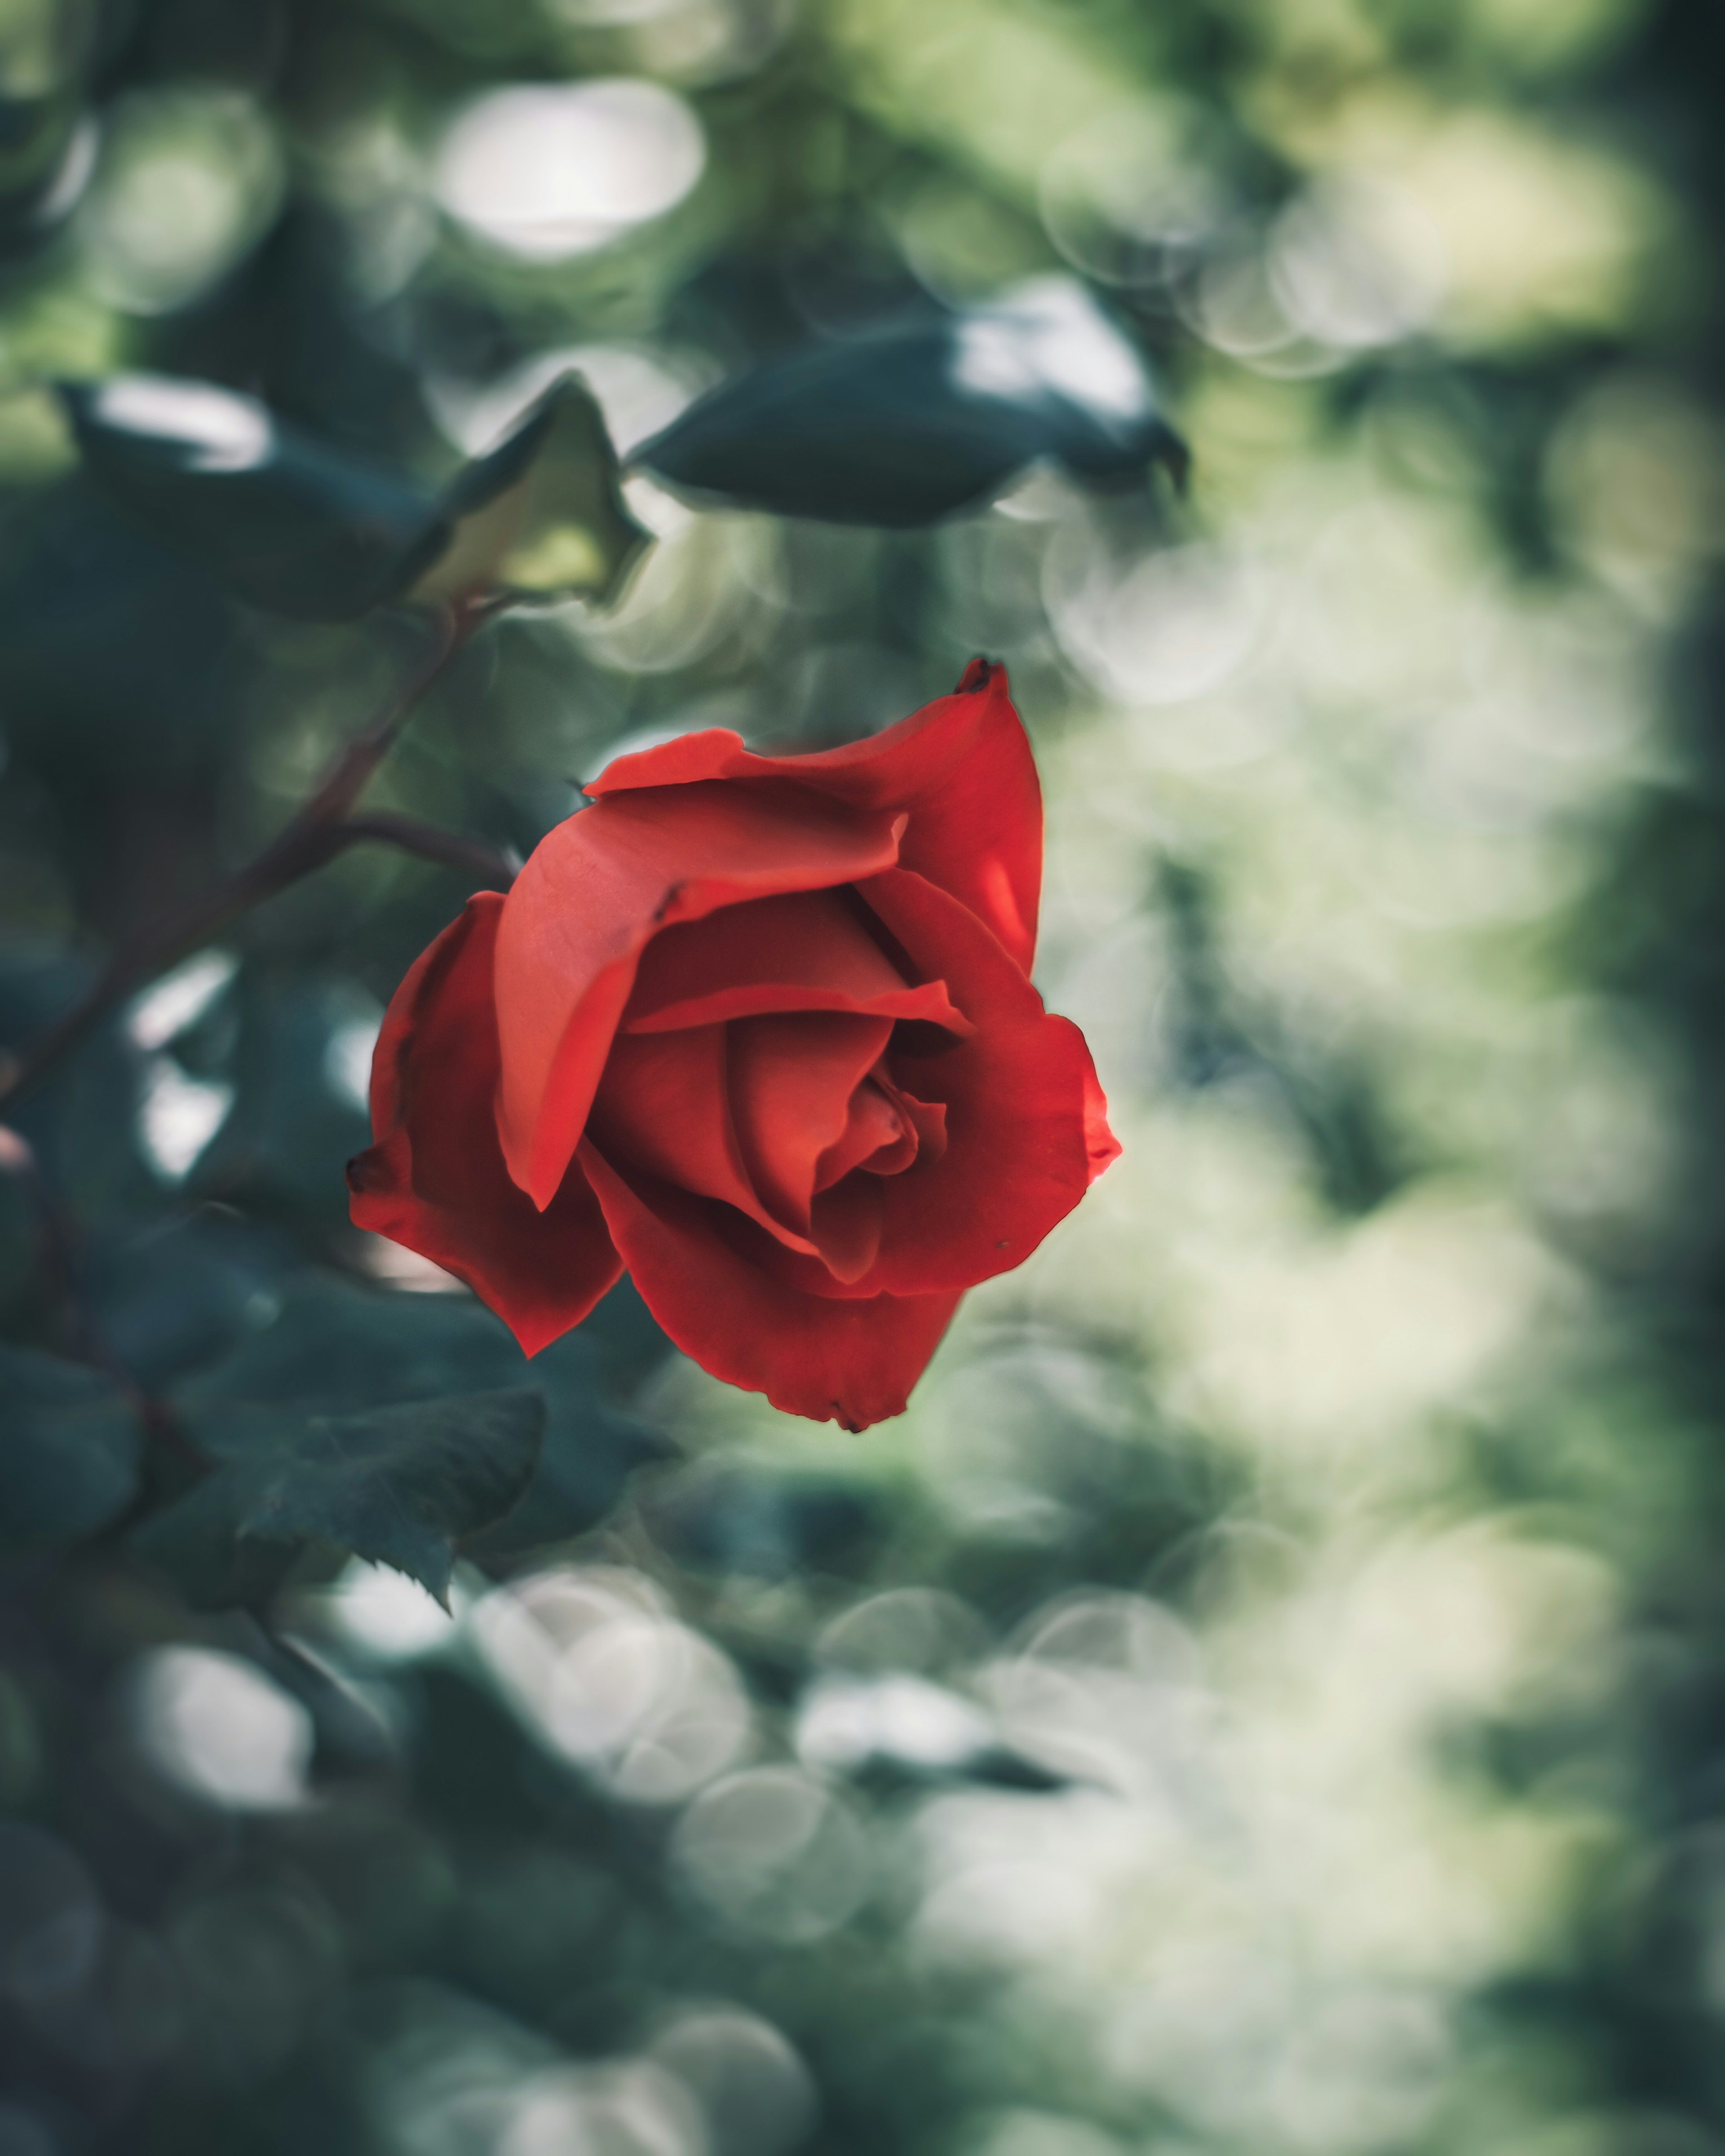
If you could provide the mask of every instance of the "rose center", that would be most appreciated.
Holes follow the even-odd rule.
[[[649,947],[596,1097],[588,1132],[624,1174],[644,1173],[737,1209],[787,1250],[817,1260],[846,1282],[873,1264],[882,1227],[882,1182],[945,1150],[945,1110],[907,1094],[893,1071],[890,1044],[899,1023],[969,1029],[940,983],[908,984],[837,893],[815,892],[737,906],[667,932]]]

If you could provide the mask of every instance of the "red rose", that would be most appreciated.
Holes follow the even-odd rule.
[[[480,893],[412,967],[385,1015],[371,1080],[374,1145],[350,1168],[354,1222],[407,1245],[460,1277],[509,1323],[530,1355],[581,1320],[626,1267],[670,1338],[710,1372],[795,1413],[857,1429],[900,1412],[968,1286],[1020,1263],[1118,1152],[1085,1041],[1030,986],[1042,854],[1040,789],[1003,669],[977,660],[957,690],[871,739],[818,755],[758,757],[729,731],[701,732],[618,760],[587,789],[594,801],[545,838],[506,896]]]

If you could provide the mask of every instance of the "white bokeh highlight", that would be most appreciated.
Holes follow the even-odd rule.
[[[466,107],[445,133],[436,162],[435,190],[444,208],[457,221],[502,251],[528,260],[550,262],[589,252],[675,207],[700,180],[707,157],[704,134],[692,108],[675,93],[645,80],[617,77],[566,85],[516,86],[488,93]]]

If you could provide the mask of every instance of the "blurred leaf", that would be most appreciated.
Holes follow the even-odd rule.
[[[671,1344],[631,1279],[626,1273],[576,1331],[540,1355],[535,1368],[544,1372],[578,1344],[595,1358],[600,1381],[612,1392],[627,1394],[657,1368],[671,1350]]]
[[[307,1273],[290,1285],[274,1311],[220,1363],[182,1389],[176,1398],[191,1409],[223,1401],[291,1404],[305,1413],[344,1413],[413,1398],[495,1389],[521,1382],[528,1366],[506,1327],[475,1301],[465,1296],[394,1294],[352,1285],[331,1275]]]
[[[628,1477],[635,1469],[674,1455],[674,1449],[660,1433],[608,1399],[603,1346],[588,1337],[585,1325],[536,1356],[530,1372],[547,1400],[548,1418],[539,1468],[521,1504],[474,1546],[480,1557],[508,1555],[584,1532],[604,1518],[614,1507]]]
[[[1147,376],[1135,351],[1077,286],[1051,280],[1007,302],[962,314],[916,316],[770,360],[711,391],[637,454],[643,466],[675,485],[779,514],[891,527],[921,526],[988,500],[1029,465],[1045,459],[1090,481],[1134,481],[1158,462],[1183,479],[1186,449],[1157,409]]]
[[[138,778],[158,788],[169,776],[189,778],[204,768],[217,742],[232,734],[237,618],[212,569],[155,544],[131,517],[118,513],[95,484],[82,476],[26,497],[0,524],[0,651],[4,653],[6,726],[10,742],[55,783],[67,814],[78,824],[136,807]],[[54,413],[71,443],[72,433],[56,400]]]
[[[244,970],[217,1014],[234,1029],[232,1054],[211,1060],[235,1088],[234,1107],[190,1173],[191,1192],[280,1219],[331,1224],[347,1217],[347,1191],[337,1165],[370,1141],[370,1120],[352,1090],[341,1083],[336,1061],[345,1028],[376,1023],[375,1013],[344,983],[326,978],[288,977],[260,968]]]
[[[430,425],[417,352],[401,349],[353,252],[347,222],[334,203],[291,193],[275,226],[236,273],[204,301],[176,345],[177,372],[238,383],[336,450],[349,450],[393,468],[404,468]]]
[[[195,558],[249,602],[276,613],[311,620],[349,620],[403,594],[431,600],[482,594],[549,599],[578,593],[609,598],[648,540],[622,501],[617,460],[597,403],[578,377],[568,376],[549,389],[501,445],[463,470],[438,501],[401,477],[330,446],[280,420],[259,401],[208,382],[132,373],[92,387],[65,383],[60,390],[90,475],[157,536]]]
[[[525,599],[555,599],[580,594],[606,599],[614,596],[649,538],[631,515],[619,490],[618,460],[598,403],[582,379],[572,372],[552,384],[501,444],[466,468],[445,492],[441,507],[454,527],[454,541],[415,587],[415,596],[443,598],[483,589]]]
[[[293,1553],[311,1539],[323,1540],[403,1571],[444,1601],[457,1543],[501,1518],[518,1500],[533,1473],[545,1419],[544,1400],[535,1390],[513,1389],[396,1404],[348,1414],[309,1414],[292,1407],[217,1401],[182,1411],[184,1426],[200,1450],[221,1464],[213,1476],[150,1522],[135,1539],[141,1553],[166,1566],[200,1605],[235,1599],[247,1542],[285,1546]]]
[[[133,373],[92,387],[67,383],[60,388],[90,475],[157,537],[196,559],[244,598],[274,612],[305,619],[352,619],[401,592],[447,543],[447,531],[427,496],[402,479],[328,447],[280,421],[256,400],[206,382]]]
[[[465,1295],[391,1294],[365,1289],[327,1276],[307,1275],[290,1285],[275,1314],[219,1363],[181,1389],[176,1401],[193,1418],[213,1404],[234,1401],[289,1404],[302,1414],[343,1414],[413,1399],[532,1385],[546,1401],[547,1418],[538,1463],[519,1506],[488,1530],[477,1547],[482,1554],[504,1554],[584,1532],[606,1516],[634,1468],[666,1455],[667,1441],[627,1411],[619,1397],[669,1351],[663,1335],[637,1313],[638,1299],[614,1291],[583,1326],[528,1362],[506,1327],[476,1301]]]
[[[117,1021],[111,1019],[75,1047],[49,1084],[38,1087],[8,1106],[7,1117],[33,1145],[42,1170],[59,1198],[86,1225],[131,1224],[152,1215],[160,1204],[160,1187],[146,1166],[139,1142],[139,1064]],[[86,966],[30,939],[0,939],[0,1050],[20,1047],[59,1018],[85,989],[90,975]]]
[[[664,1435],[627,1409],[626,1403],[671,1351],[669,1341],[626,1276],[581,1325],[541,1352],[530,1364],[532,1378],[545,1394],[549,1414],[540,1466],[521,1505],[475,1545],[480,1556],[505,1556],[586,1532],[608,1515],[635,1469],[676,1456],[676,1449]]]
[[[141,1419],[122,1391],[99,1372],[30,1351],[0,1348],[0,1549],[13,1551],[90,1535],[123,1512],[136,1492],[142,1440]]]
[[[141,1232],[92,1241],[84,1254],[83,1291],[104,1339],[124,1366],[148,1392],[166,1389],[229,1350],[280,1280],[300,1263],[291,1245],[278,1233],[208,1207],[192,1217],[155,1221]]]

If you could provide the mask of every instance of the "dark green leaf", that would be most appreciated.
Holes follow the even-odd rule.
[[[314,620],[347,620],[403,596],[438,600],[482,595],[528,599],[613,596],[648,540],[619,492],[617,459],[595,399],[576,375],[553,384],[498,448],[465,468],[437,501],[403,478],[333,448],[281,421],[258,400],[204,382],[136,374],[60,389],[90,475],[157,537],[194,558],[246,601],[276,613]]]
[[[49,1083],[8,1104],[6,1116],[33,1146],[43,1172],[61,1201],[87,1224],[131,1224],[152,1216],[160,1204],[160,1184],[146,1165],[139,1142],[140,1079],[137,1055],[126,1040],[121,1023],[110,1019],[79,1044]],[[0,1050],[19,1050],[64,1014],[87,988],[90,974],[82,963],[31,940],[0,938]]]
[[[667,1454],[665,1440],[625,1411],[620,1399],[667,1353],[667,1343],[627,1286],[612,1292],[584,1325],[528,1362],[502,1322],[467,1295],[387,1294],[326,1276],[307,1275],[290,1286],[273,1318],[176,1395],[184,1412],[195,1417],[213,1404],[235,1402],[286,1404],[301,1414],[340,1414],[412,1399],[532,1384],[546,1399],[547,1417],[538,1466],[520,1506],[486,1533],[480,1547],[491,1554],[521,1549],[583,1532],[606,1516],[634,1468]]]
[[[627,1479],[636,1468],[672,1455],[674,1449],[661,1435],[612,1401],[605,1342],[593,1332],[602,1312],[587,1324],[542,1352],[531,1364],[531,1378],[545,1393],[549,1414],[540,1466],[522,1502],[476,1545],[481,1554],[506,1555],[569,1537],[593,1527],[612,1510]],[[654,1361],[664,1353],[666,1343],[660,1334]]]
[[[453,542],[420,581],[417,595],[446,598],[482,589],[525,599],[552,599],[580,594],[604,599],[614,596],[649,540],[632,516],[620,492],[617,458],[598,403],[579,376],[571,373],[552,384],[501,444],[466,468],[446,491],[441,508],[455,531]]]
[[[149,1392],[165,1390],[226,1353],[248,1329],[249,1314],[269,1301],[276,1282],[297,1268],[299,1260],[287,1239],[254,1223],[213,1209],[203,1209],[193,1217],[157,1220],[141,1232],[105,1236],[85,1244],[83,1256],[83,1293],[104,1338],[123,1366]]]
[[[366,1008],[337,983],[316,978],[285,978],[259,968],[242,973],[222,1011],[235,1031],[231,1056],[219,1060],[219,1072],[236,1087],[233,1110],[191,1173],[191,1194],[237,1205],[250,1214],[326,1223],[347,1216],[346,1184],[330,1169],[370,1142],[369,1117],[332,1074],[331,1055],[344,1027],[364,1018]]]
[[[30,1351],[0,1348],[0,1550],[14,1551],[92,1535],[121,1513],[136,1495],[142,1440],[141,1420],[125,1394],[107,1378],[90,1369]]]
[[[240,1597],[252,1543],[270,1545],[290,1557],[310,1541],[323,1541],[396,1568],[444,1599],[455,1548],[463,1538],[500,1520],[521,1496],[536,1463],[545,1417],[543,1398],[529,1389],[399,1403],[347,1414],[310,1414],[291,1407],[218,1402],[182,1410],[182,1426],[201,1450],[220,1464],[213,1476],[147,1524],[136,1538],[138,1548],[175,1573],[194,1603],[214,1604]]]
[[[61,392],[90,476],[158,538],[198,560],[240,596],[270,611],[305,619],[350,620],[404,590],[448,543],[449,531],[431,500],[409,482],[326,445],[278,419],[259,401],[207,382],[138,374],[117,376],[97,386],[64,385]]]
[[[1028,465],[1047,459],[1086,480],[1117,484],[1139,479],[1157,462],[1183,478],[1185,448],[1157,410],[1147,373],[1132,346],[1077,288],[1054,280],[1011,302],[963,314],[922,314],[776,358],[718,386],[638,453],[642,465],[676,486],[781,514],[864,525],[916,527],[988,500]]]
[[[143,526],[116,513],[96,485],[81,475],[75,482],[32,493],[10,517],[0,514],[0,651],[4,653],[6,732],[13,752],[27,756],[55,788],[61,816],[97,834],[115,802],[135,803],[136,783],[193,785],[232,731],[236,684],[231,615],[220,583],[198,563],[154,542]],[[0,402],[0,440],[11,430],[20,406],[9,398]],[[57,398],[53,418],[71,441]]]
[[[228,1401],[291,1405],[305,1413],[347,1413],[410,1399],[495,1389],[526,1382],[530,1367],[506,1327],[469,1296],[386,1293],[357,1286],[328,1274],[305,1274],[289,1286],[275,1310],[224,1359],[184,1387],[175,1397],[190,1409]]]

